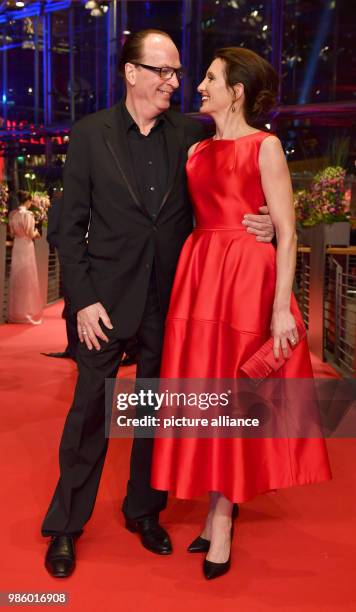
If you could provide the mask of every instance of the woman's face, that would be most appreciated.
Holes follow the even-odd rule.
[[[204,79],[197,88],[202,97],[200,112],[210,114],[214,114],[227,111],[231,108],[234,98],[234,93],[232,89],[227,86],[225,79],[225,65],[224,61],[217,57],[211,64],[207,71],[206,75]]]

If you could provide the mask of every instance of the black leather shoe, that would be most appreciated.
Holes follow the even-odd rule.
[[[210,540],[198,536],[192,543],[188,546],[187,551],[191,553],[207,553],[209,549],[210,545]],[[239,513],[239,507],[237,503],[234,503],[232,511],[232,519],[234,520],[238,517]]]
[[[43,355],[55,358],[70,359],[71,359],[75,361],[75,359],[69,352],[65,351],[61,352],[45,353],[40,353]]]
[[[172,554],[172,546],[170,538],[168,534],[159,524],[156,518],[152,517],[146,517],[146,518],[135,520],[126,519],[125,527],[132,533],[139,533],[142,544],[145,548],[157,554],[164,555]]]
[[[59,536],[52,536],[45,558],[45,566],[50,575],[57,578],[63,578],[68,577],[73,573],[76,564],[74,539],[73,536],[63,535]]]

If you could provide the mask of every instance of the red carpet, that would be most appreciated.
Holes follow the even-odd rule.
[[[201,557],[187,554],[184,548],[198,533],[206,508],[206,500],[179,502],[173,499],[161,519],[171,534],[175,550],[171,557],[159,557],[143,549],[137,538],[124,529],[120,506],[127,478],[130,441],[113,440],[110,446],[94,514],[78,544],[78,567],[72,578],[63,581],[50,578],[42,565],[47,542],[40,536],[40,525],[58,477],[58,445],[64,421],[71,399],[76,376],[76,367],[72,362],[44,357],[39,352],[63,350],[65,341],[64,323],[60,318],[60,304],[46,309],[45,323],[41,326],[11,325],[0,327],[1,349],[1,430],[3,503],[0,508],[2,529],[1,557],[3,562],[0,591],[43,592],[68,592],[71,601],[66,609],[73,611],[164,611],[192,610],[257,612],[267,610],[302,611],[356,610],[355,572],[356,540],[356,446],[354,440],[329,440],[328,445],[334,478],[332,482],[287,490],[259,497],[242,506],[233,544],[233,566],[228,575],[212,583],[204,582],[201,571]],[[315,362],[316,370],[326,376],[336,376],[328,366]]]

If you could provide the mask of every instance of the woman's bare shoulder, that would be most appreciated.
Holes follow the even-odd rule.
[[[260,156],[259,154],[260,161],[267,160],[278,159],[285,156],[281,141],[276,135],[272,134],[268,134],[261,142],[260,151]]]
[[[211,139],[207,138],[194,143],[188,150],[188,159],[196,152],[201,145]]]
[[[188,150],[188,159],[190,158],[193,153],[194,153],[201,141],[199,141],[190,146],[190,148]]]

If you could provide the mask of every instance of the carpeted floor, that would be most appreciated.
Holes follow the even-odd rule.
[[[126,440],[111,440],[94,514],[78,544],[78,565],[75,574],[68,580],[55,580],[48,576],[42,564],[47,542],[40,535],[40,525],[58,477],[58,444],[75,383],[76,367],[72,361],[51,359],[41,355],[41,351],[63,350],[65,342],[64,322],[60,319],[61,303],[46,309],[44,325],[37,327],[22,325],[4,325],[0,327],[1,357],[1,395],[2,503],[0,509],[2,529],[1,547],[2,567],[0,592],[67,592],[70,599],[67,609],[74,611],[190,611],[194,610],[256,612],[273,610],[294,611],[319,611],[356,610],[355,566],[356,550],[356,440],[329,440],[328,445],[334,479],[329,483],[295,488],[259,497],[242,506],[233,544],[233,562],[230,574],[210,584],[203,580],[201,569],[202,557],[185,553],[186,546],[198,533],[206,508],[206,499],[183,502],[172,499],[161,520],[171,534],[175,553],[168,557],[159,557],[143,549],[137,537],[124,530],[120,508],[128,472],[130,442]],[[336,376],[329,367],[314,360],[317,375]],[[133,368],[123,370],[123,375],[133,374]]]

